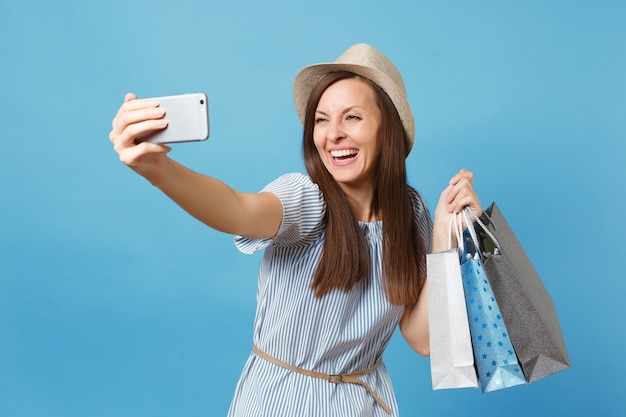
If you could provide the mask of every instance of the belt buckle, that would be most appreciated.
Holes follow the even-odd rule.
[[[337,384],[343,382],[343,375],[339,374],[340,375],[334,375],[330,374],[328,380],[329,382]]]

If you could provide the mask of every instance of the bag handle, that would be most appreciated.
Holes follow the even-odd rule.
[[[465,207],[462,212],[463,217],[465,221],[467,229],[471,237],[474,244],[475,249],[475,253],[473,256],[474,260],[482,259],[480,247],[477,235],[475,229],[474,229],[472,220],[468,211],[468,207]],[[471,259],[472,255],[468,252],[466,255],[466,259]]]
[[[482,257],[482,253],[480,247],[479,242],[476,231],[473,224],[474,220],[480,226],[483,231],[487,234],[494,244],[496,246],[495,251],[502,252],[501,247],[498,241],[495,237],[487,228],[484,224],[476,214],[471,207],[467,206],[463,208],[463,214],[470,234],[476,248],[477,253]]]
[[[454,228],[454,231],[457,243],[457,248],[461,257],[464,251],[464,243],[462,225],[462,221],[457,220],[457,214],[452,214],[450,220],[449,224],[448,243],[448,250],[452,249],[452,233]]]

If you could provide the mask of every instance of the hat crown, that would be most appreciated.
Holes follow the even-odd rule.
[[[404,82],[401,75],[393,63],[384,55],[378,50],[367,44],[362,43],[351,46],[334,61],[339,64],[346,64],[357,65],[379,71],[387,76],[401,89],[404,96],[406,97],[406,90]]]

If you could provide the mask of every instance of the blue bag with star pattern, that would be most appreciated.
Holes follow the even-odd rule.
[[[500,310],[482,263],[475,232],[471,221],[465,212],[467,222],[465,254],[461,264],[461,271],[464,287],[465,297],[475,361],[479,382],[483,392],[489,392],[527,383],[520,365]]]

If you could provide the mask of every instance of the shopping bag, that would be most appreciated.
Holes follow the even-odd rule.
[[[492,203],[485,212],[488,218],[487,224],[483,224],[475,215],[471,213],[479,226],[477,228],[479,244],[485,252],[484,267],[490,281],[495,297],[498,302],[512,342],[523,370],[528,382],[532,382],[570,367],[570,362],[560,327],[554,303],[533,265],[496,204]]]
[[[483,392],[489,392],[527,383],[519,363],[505,323],[501,314],[498,302],[494,296],[489,279],[485,271],[478,251],[473,249],[478,248],[478,243],[472,227],[472,221],[467,221],[467,228],[472,238],[475,248],[466,245],[465,257],[461,265],[461,272],[463,280],[467,310],[470,326],[470,330],[479,381]]]
[[[427,255],[428,297],[431,377],[433,390],[455,388],[476,388],[478,384],[470,335],[467,312],[465,306],[463,286],[460,268],[460,254],[458,248],[452,249],[450,240],[447,251],[440,252]],[[455,216],[452,216],[451,225],[456,230],[457,240],[462,244],[461,230],[456,225]]]

